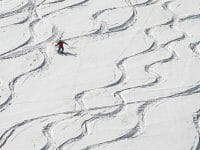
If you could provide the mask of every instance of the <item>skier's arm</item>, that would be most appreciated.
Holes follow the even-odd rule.
[[[65,42],[63,43],[69,46],[69,44]]]

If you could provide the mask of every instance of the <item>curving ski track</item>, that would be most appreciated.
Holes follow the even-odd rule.
[[[185,97],[198,94],[200,93],[200,81],[182,88],[175,92],[173,90],[166,96],[158,96],[154,98],[147,98],[144,100],[135,100],[134,95],[131,101],[123,97],[123,94],[132,90],[149,89],[162,84],[162,81],[167,80],[159,71],[156,71],[152,68],[166,64],[170,65],[171,61],[176,61],[177,55],[176,49],[169,48],[173,44],[189,40],[191,37],[184,31],[178,29],[178,27],[181,23],[200,18],[199,14],[190,15],[186,17],[180,18],[173,11],[169,6],[175,1],[148,0],[140,3],[134,3],[131,1],[126,0],[124,3],[125,6],[117,7],[111,7],[98,10],[91,15],[95,23],[101,15],[105,13],[120,9],[131,9],[133,13],[127,14],[128,19],[113,26],[109,27],[105,30],[106,25],[101,22],[99,24],[99,28],[88,32],[88,34],[82,34],[63,39],[70,42],[74,40],[91,40],[104,35],[108,35],[108,39],[115,35],[130,31],[139,20],[139,9],[159,4],[162,9],[171,15],[171,18],[165,22],[152,26],[143,29],[144,36],[152,41],[148,49],[135,53],[133,49],[133,54],[126,55],[122,57],[120,55],[113,69],[120,72],[118,78],[114,78],[111,83],[107,83],[103,86],[97,86],[94,88],[86,88],[74,95],[73,101],[76,106],[73,110],[30,118],[9,127],[0,134],[0,148],[3,149],[17,130],[29,124],[33,124],[40,120],[46,119],[41,131],[47,142],[39,149],[44,150],[54,149],[59,150],[66,149],[68,145],[77,144],[88,136],[89,136],[88,131],[92,122],[103,119],[104,121],[111,118],[117,118],[122,112],[126,113],[126,108],[131,105],[140,104],[137,109],[137,123],[134,125],[128,131],[120,133],[122,135],[99,143],[89,144],[79,149],[86,150],[99,148],[106,146],[128,139],[133,139],[135,140],[143,134],[146,128],[146,115],[150,109],[153,109],[155,105],[157,106],[163,104],[166,100],[171,101],[178,97]],[[35,27],[40,21],[49,17],[53,14],[58,15],[66,10],[71,10],[86,7],[91,4],[94,0],[85,0],[69,5],[65,6],[47,13],[39,17],[37,9],[44,6],[52,7],[56,4],[66,4],[65,0],[48,1],[44,0],[39,3],[33,0],[28,0],[26,3],[8,12],[0,13],[0,19],[9,17],[28,11],[28,15],[25,19],[15,23],[11,23],[5,26],[1,26],[0,28],[5,29],[9,28],[13,26],[18,26],[26,24],[29,29],[29,38],[25,41],[12,49],[0,54],[0,61],[11,61],[27,55],[34,51],[38,51],[43,60],[41,64],[32,69],[22,73],[12,79],[8,84],[10,92],[9,96],[0,105],[0,112],[3,113],[12,104],[14,99],[17,94],[15,90],[16,83],[23,78],[27,78],[31,81],[31,75],[41,73],[46,68],[50,67],[51,63],[50,59],[45,49],[52,42],[54,42],[61,37],[60,32],[56,26],[53,26],[51,35],[46,39],[39,42],[35,42]],[[155,52],[166,51],[170,56],[160,59],[156,59],[150,63],[142,65],[144,72],[152,79],[145,83],[132,86],[130,85],[124,87],[127,76],[126,63],[132,60],[142,57],[148,57]],[[84,116],[90,116],[86,119],[80,122],[79,132],[76,136],[62,140],[62,142],[55,146],[55,139],[52,130],[65,121],[74,118],[81,118]],[[94,107],[88,107],[85,103],[87,100],[87,96],[97,91],[103,91],[105,90],[109,91],[112,96],[113,101],[113,105],[100,106]],[[175,32],[181,32],[183,35],[171,39],[164,43],[159,43],[159,40],[152,33],[155,29],[161,27],[168,27]],[[192,150],[196,150],[200,149],[200,133],[199,120],[200,112],[198,109],[193,115],[193,121],[197,134],[195,138],[195,143],[191,147]],[[188,47],[195,55],[199,56],[198,48],[200,42],[198,40],[189,43]],[[65,117],[62,119],[55,119],[61,116]]]

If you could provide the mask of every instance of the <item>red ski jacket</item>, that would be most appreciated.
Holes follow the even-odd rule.
[[[55,45],[58,46],[63,47],[64,44],[68,44],[62,41],[60,41]]]

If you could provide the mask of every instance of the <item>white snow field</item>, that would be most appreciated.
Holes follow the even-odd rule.
[[[0,137],[0,150],[200,150],[200,0],[0,0]],[[70,45],[65,47],[64,55],[58,54],[55,46],[60,38]]]

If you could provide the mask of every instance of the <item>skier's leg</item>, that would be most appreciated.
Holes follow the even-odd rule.
[[[61,47],[59,45],[58,52],[59,53],[60,53]]]
[[[64,47],[61,47],[61,53],[65,52],[64,51]]]

